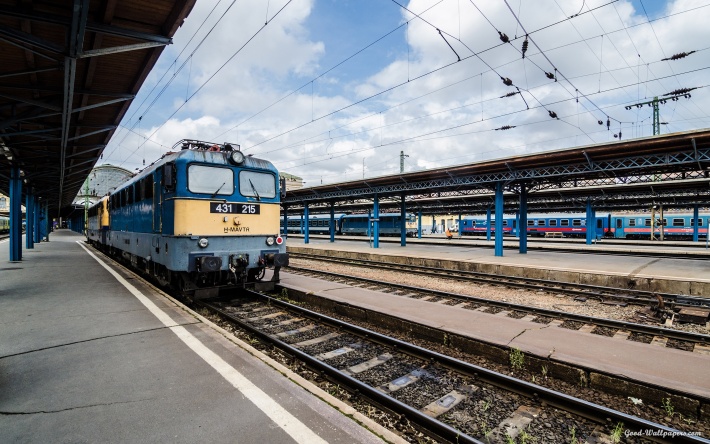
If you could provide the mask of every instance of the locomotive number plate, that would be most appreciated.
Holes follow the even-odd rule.
[[[260,204],[248,204],[228,203],[210,202],[210,213],[233,214],[260,214]]]

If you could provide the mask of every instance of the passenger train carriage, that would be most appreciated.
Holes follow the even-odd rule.
[[[650,213],[597,213],[593,228],[595,238],[610,237],[621,239],[625,238],[634,239],[650,239],[651,233],[652,218]],[[585,237],[588,227],[585,214],[565,213],[558,214],[530,214],[527,218],[527,231],[529,236],[550,236],[554,234],[566,237]],[[653,233],[656,238],[660,237],[662,225],[664,238],[683,240],[692,239],[694,228],[694,219],[691,213],[666,212],[661,220],[660,214],[656,213],[653,223]],[[466,235],[477,234],[486,234],[487,228],[486,218],[481,216],[462,218],[462,234]],[[503,233],[518,236],[518,219],[511,215],[504,215],[503,222]],[[707,212],[700,212],[698,219],[698,231],[699,237],[703,238],[707,236],[710,216]],[[491,232],[495,233],[495,219],[491,219]]]
[[[288,257],[282,237],[279,232],[280,193],[278,173],[270,162],[245,155],[228,144],[219,145],[183,139],[180,151],[167,154],[157,162],[129,180],[90,210],[88,240],[131,262],[133,266],[144,270],[154,276],[163,285],[170,285],[187,293],[203,289],[250,284],[261,280],[267,267],[274,267],[273,282],[278,281],[280,267],[288,265]],[[108,213],[108,228],[102,218]]]

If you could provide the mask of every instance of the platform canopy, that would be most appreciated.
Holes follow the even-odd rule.
[[[0,0],[0,51],[2,58],[0,69],[0,193],[8,194],[11,167],[19,167],[23,185],[23,194],[28,190],[49,204],[50,212],[55,215],[69,209],[81,186],[103,151],[165,46],[171,43],[171,38],[195,5],[195,0],[76,0],[54,1],[24,0]]]
[[[525,186],[529,211],[575,211],[585,208],[588,198],[596,208],[606,210],[635,210],[654,205],[681,208],[696,205],[710,207],[710,129],[698,130],[510,157],[467,164],[306,188],[289,191],[283,203],[289,210],[297,212],[307,204],[314,213],[327,212],[332,204],[340,211],[366,211],[372,207],[372,200],[376,194],[381,210],[399,211],[403,195],[408,211],[421,211],[425,214],[468,213],[484,211],[493,204],[496,184],[502,182],[505,193],[505,211],[514,211],[518,208],[520,189]]]

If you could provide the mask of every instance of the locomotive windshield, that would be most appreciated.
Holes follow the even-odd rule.
[[[227,168],[207,166],[203,165],[193,164],[188,167],[188,188],[191,193],[198,193],[209,194],[213,197],[217,195],[232,195],[234,191],[234,182],[233,171]]]
[[[274,175],[268,173],[264,173],[246,170],[239,171],[239,189],[241,194],[246,197],[254,197],[258,199],[265,198],[274,198],[276,195],[276,184]]]

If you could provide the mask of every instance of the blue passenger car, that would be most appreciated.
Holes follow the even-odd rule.
[[[368,228],[373,226],[372,217],[367,214],[351,214],[343,217],[341,224],[341,232],[345,235],[366,235],[369,233]],[[401,233],[401,213],[384,213],[379,215],[379,234],[385,236],[399,236]],[[415,214],[406,214],[405,218],[406,235],[412,237],[417,235],[416,218]]]
[[[656,238],[660,237],[662,226],[663,230],[664,238],[682,240],[692,239],[695,226],[695,221],[692,213],[677,213],[669,212],[664,214],[662,220],[660,214],[656,214],[652,224],[652,217],[651,213],[637,213],[613,214],[611,228],[615,238],[650,239],[653,224],[653,233]],[[698,234],[699,238],[705,238],[708,233],[708,226],[710,223],[710,213],[706,212],[700,212],[698,220]]]
[[[330,214],[309,214],[309,234],[330,234]],[[288,216],[287,219],[288,226],[287,231],[289,233],[301,234],[305,232],[304,219],[301,215],[296,215],[292,216]],[[341,234],[341,230],[342,218],[347,214],[343,213],[334,213],[335,230],[335,234]]]

